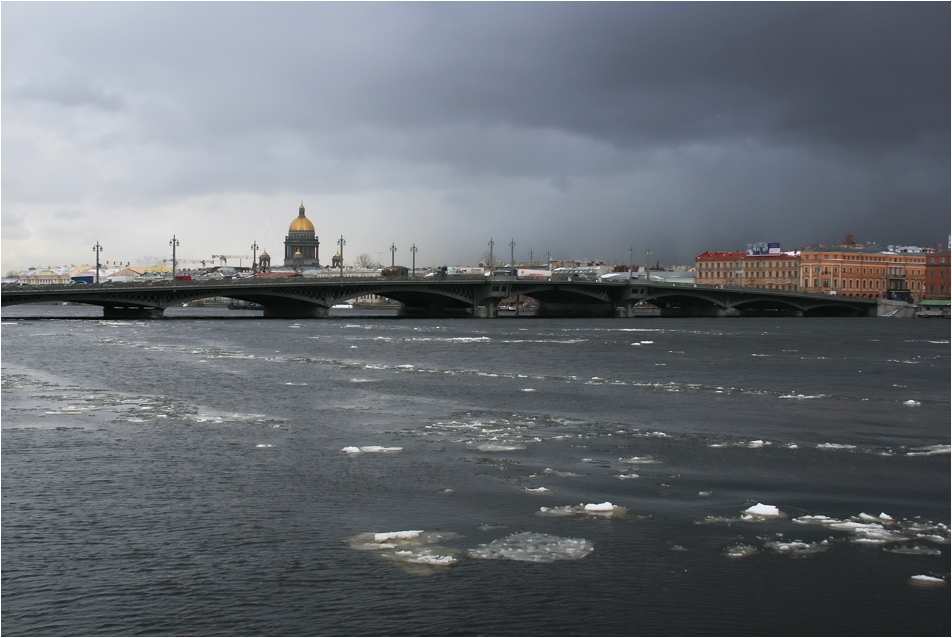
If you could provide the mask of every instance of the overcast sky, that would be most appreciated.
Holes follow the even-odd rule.
[[[704,250],[736,250],[756,241],[778,241],[787,250],[815,242],[836,243],[850,232],[860,241],[929,245],[948,242],[950,227],[950,3],[410,3],[4,3],[2,9],[2,270],[93,261],[96,240],[104,245],[103,260],[122,261],[171,257],[170,238],[180,239],[179,258],[207,259],[213,254],[250,255],[253,241],[281,261],[284,238],[302,200],[322,242],[321,260],[328,263],[342,234],[347,262],[364,252],[389,265],[391,243],[397,246],[397,262],[410,265],[410,245],[418,245],[417,264],[475,264],[494,238],[496,254],[508,258],[511,239],[518,257],[596,259],[627,264],[630,245],[641,264],[649,247],[653,263],[688,264]]]

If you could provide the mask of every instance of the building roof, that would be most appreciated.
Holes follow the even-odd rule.
[[[312,222],[306,218],[303,201],[299,209],[299,215],[291,223],[289,227],[289,232],[316,232]]]
[[[745,253],[740,251],[718,252],[709,252],[702,253],[702,254],[696,257],[696,261],[701,260],[726,260],[739,259],[744,257]]]

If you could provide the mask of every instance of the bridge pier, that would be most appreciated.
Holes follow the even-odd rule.
[[[294,319],[309,318],[327,318],[329,315],[329,309],[323,306],[315,305],[299,305],[287,306],[265,305],[263,308],[263,318],[270,318]]]
[[[103,306],[103,317],[110,319],[159,319],[164,317],[164,309],[156,307],[136,307],[114,306]]]

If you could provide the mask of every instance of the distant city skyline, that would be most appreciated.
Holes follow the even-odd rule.
[[[277,257],[302,199],[324,247],[346,237],[348,260],[364,252],[389,265],[389,246],[398,246],[397,260],[409,262],[408,246],[416,243],[418,263],[476,263],[492,236],[503,247],[514,238],[520,258],[551,252],[554,258],[627,261],[629,246],[665,264],[688,264],[703,251],[740,249],[753,242],[780,242],[785,249],[838,241],[850,232],[860,241],[929,246],[947,242],[950,229],[950,4],[940,3],[4,3],[2,25],[2,269],[92,261],[94,243],[104,246],[102,260],[129,262],[148,255],[164,259],[169,239],[178,238],[182,258],[251,254],[252,242]]]

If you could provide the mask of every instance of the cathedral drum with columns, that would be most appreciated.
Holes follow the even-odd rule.
[[[305,267],[320,267],[319,256],[319,239],[315,234],[314,224],[305,216],[305,209],[302,201],[299,211],[299,215],[291,222],[285,242],[285,253],[284,266]]]

